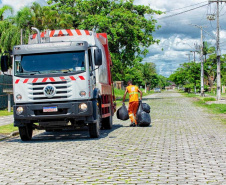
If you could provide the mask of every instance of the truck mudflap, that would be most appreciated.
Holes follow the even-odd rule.
[[[92,101],[78,101],[74,102],[57,103],[39,104],[26,104],[18,105],[18,104],[13,106],[14,112],[14,119],[17,120],[23,120],[26,122],[32,121],[32,122],[36,121],[38,122],[44,120],[49,120],[70,119],[81,117],[92,117],[93,115],[93,106]]]

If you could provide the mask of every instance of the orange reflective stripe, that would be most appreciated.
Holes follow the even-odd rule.
[[[129,93],[129,95],[138,94],[138,92],[131,92],[133,93]]]

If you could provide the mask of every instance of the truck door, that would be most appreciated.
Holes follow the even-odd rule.
[[[92,94],[93,90],[96,86],[96,77],[94,69],[92,54],[92,53],[91,49],[88,49],[89,64],[89,70],[90,78],[90,82],[89,89],[90,87],[91,96],[92,98]]]

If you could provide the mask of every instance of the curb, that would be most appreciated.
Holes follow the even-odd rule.
[[[0,141],[4,140],[5,139],[9,139],[7,138],[13,137],[19,135],[19,131],[15,131],[13,132],[8,135],[0,135]]]
[[[10,137],[19,135],[19,131],[15,131],[13,132],[9,135],[7,136]]]

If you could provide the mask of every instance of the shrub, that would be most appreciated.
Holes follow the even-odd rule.
[[[216,101],[216,99],[212,97],[207,97],[202,99],[204,100],[202,101]]]

